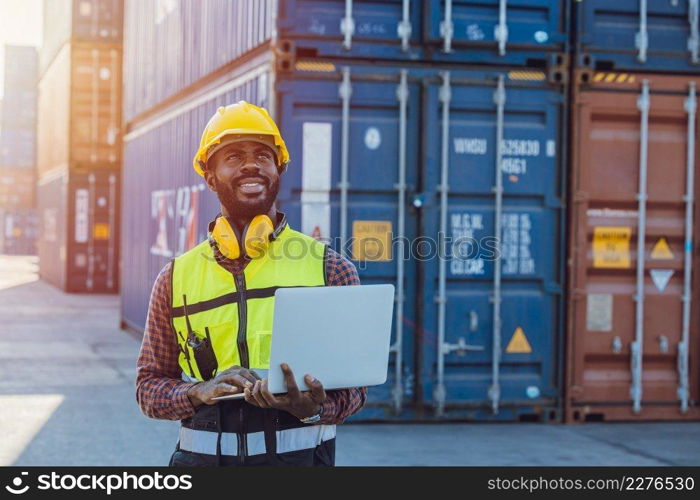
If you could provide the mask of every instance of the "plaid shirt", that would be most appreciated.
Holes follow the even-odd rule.
[[[161,271],[154,284],[151,294],[146,327],[137,363],[136,398],[141,410],[146,416],[159,419],[180,420],[190,417],[196,412],[187,394],[187,390],[195,384],[181,380],[181,368],[178,362],[179,352],[171,326],[170,317],[171,304],[170,299],[171,277],[170,269],[173,263],[168,263]],[[321,422],[327,424],[343,423],[344,419],[355,413],[364,405],[366,398],[366,387],[326,391],[327,397],[322,405]],[[348,260],[329,248],[326,264],[328,286],[356,285],[360,283],[355,266]],[[210,238],[217,262],[228,271],[234,273],[242,273],[248,261],[242,258],[234,260],[224,257],[219,251],[214,241]]]

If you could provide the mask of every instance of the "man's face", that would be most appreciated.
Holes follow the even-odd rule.
[[[230,144],[220,149],[209,159],[205,173],[205,179],[210,188],[215,191],[222,205],[231,217],[251,218],[260,214],[267,214],[275,201],[279,190],[279,174],[273,151],[266,145],[252,141],[243,141]]]

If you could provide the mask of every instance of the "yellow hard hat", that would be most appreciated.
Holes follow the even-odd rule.
[[[200,141],[200,145],[193,159],[193,167],[200,176],[204,176],[204,169],[213,147],[222,142],[223,137],[231,135],[242,136],[250,136],[252,140],[275,145],[278,167],[284,171],[289,160],[289,153],[279,131],[278,127],[264,108],[256,106],[245,101],[241,101],[237,103],[218,108],[205,127]]]

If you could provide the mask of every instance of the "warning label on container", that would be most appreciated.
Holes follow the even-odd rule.
[[[630,239],[631,231],[630,227],[603,226],[599,226],[594,228],[593,249],[593,267],[598,268],[630,268]]]
[[[589,331],[612,331],[612,323],[613,301],[612,294],[587,294],[586,322],[586,329]]]
[[[521,274],[530,275],[535,273],[535,263],[531,251],[531,245],[532,241],[531,234],[532,225],[530,214],[526,213],[510,213],[502,215],[502,243],[501,250],[503,262],[502,272],[506,275],[511,274]]]
[[[353,222],[353,234],[352,251],[354,260],[379,262],[391,260],[391,249],[392,227],[391,221],[363,221],[357,220]]]
[[[656,287],[660,292],[664,291],[671,278],[675,271],[668,269],[651,269],[650,274],[653,282]]]
[[[658,260],[670,260],[674,258],[674,255],[671,251],[666,239],[667,238],[661,237],[656,243],[653,248],[651,254],[651,259]]]
[[[515,330],[506,348],[506,353],[531,353],[532,349],[522,328],[523,327],[518,326]]]

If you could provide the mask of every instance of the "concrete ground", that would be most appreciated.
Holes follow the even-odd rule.
[[[118,328],[119,302],[116,296],[82,295],[65,294],[37,279],[36,258],[0,256],[0,436],[0,465],[165,465],[175,445],[178,422],[148,420],[141,414],[134,397],[135,361],[140,342]],[[700,423],[677,423],[556,425],[538,424],[348,424],[338,427],[337,464],[346,465],[700,465]]]

